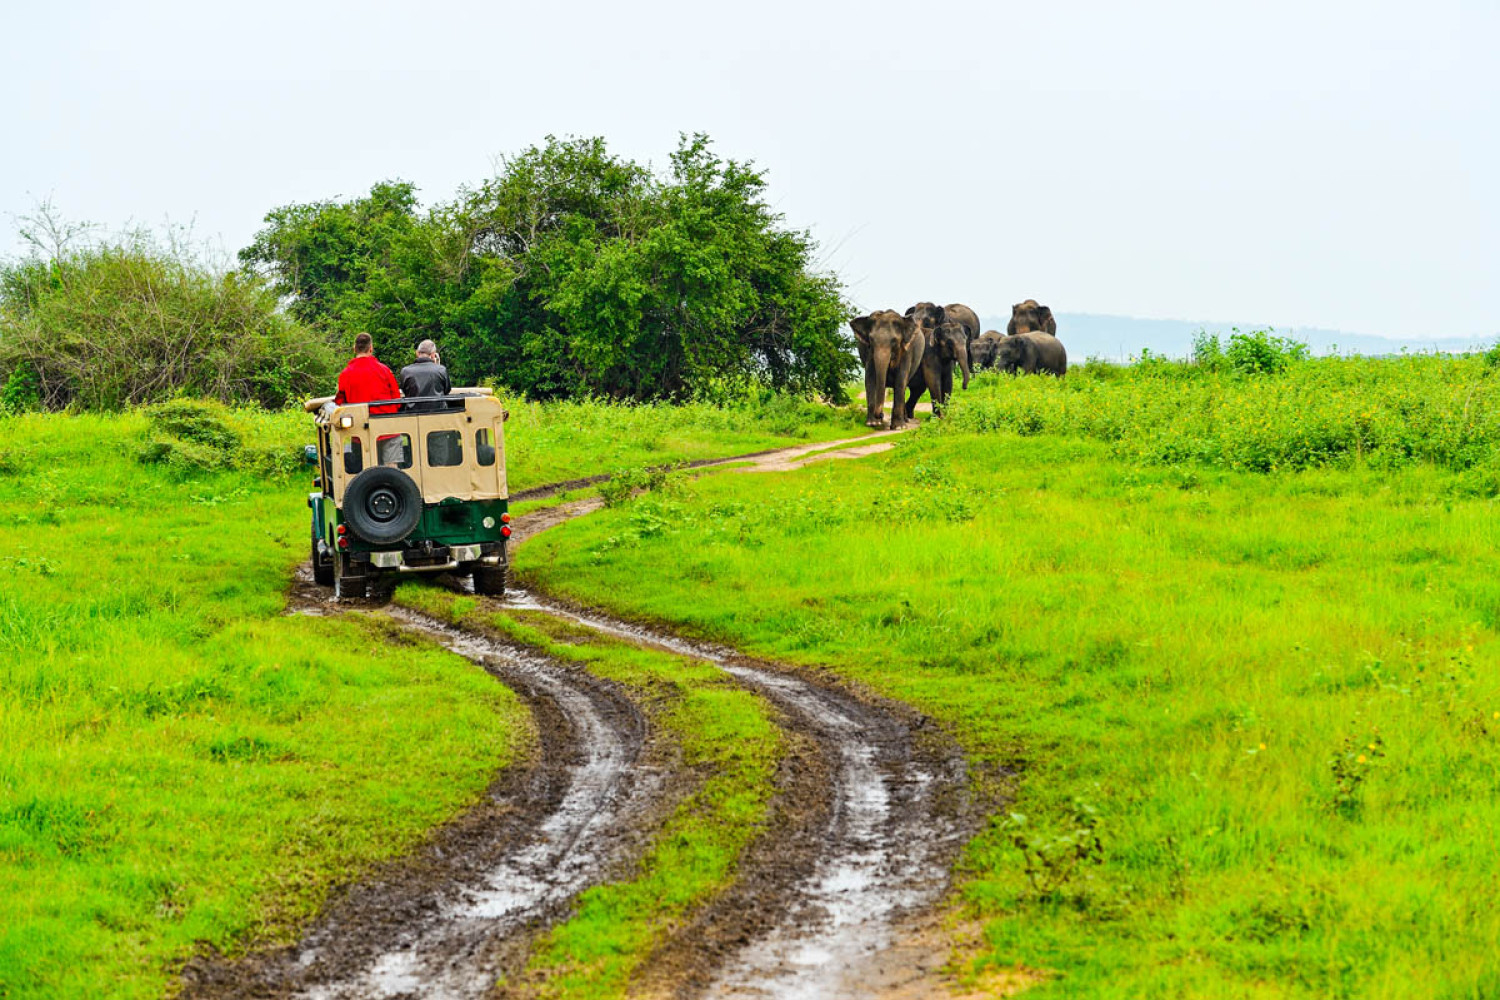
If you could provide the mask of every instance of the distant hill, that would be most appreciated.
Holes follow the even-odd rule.
[[[1143,348],[1170,357],[1187,357],[1191,352],[1193,337],[1202,329],[1226,338],[1236,328],[1242,331],[1268,328],[1265,324],[1151,319],[1112,315],[1057,313],[1059,338],[1065,343],[1071,361],[1081,362],[1090,356],[1120,361],[1139,356]],[[1404,350],[1415,352],[1462,352],[1489,349],[1500,335],[1487,337],[1393,338],[1308,327],[1294,328],[1276,328],[1276,333],[1306,342],[1315,353],[1355,353],[1367,355],[1397,354]],[[1009,316],[981,318],[984,328],[1004,332]]]

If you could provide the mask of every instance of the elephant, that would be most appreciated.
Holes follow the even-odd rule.
[[[890,423],[892,429],[900,428],[908,420],[903,398],[904,390],[913,377],[923,377],[922,359],[925,352],[926,341],[921,324],[891,310],[882,310],[850,320],[850,326],[856,336],[859,353],[865,372],[867,414],[866,425],[875,428],[884,426],[884,404],[887,385],[895,391]]]
[[[1060,340],[1049,334],[1033,331],[1009,336],[999,341],[996,348],[995,367],[1007,373],[1022,373],[1026,374],[1049,373],[1061,376],[1065,374],[1067,369],[1066,352]]]
[[[976,312],[967,306],[959,303],[952,303],[945,307],[945,313],[948,319],[955,320],[964,324],[967,342],[970,347],[981,334],[981,324]]]
[[[1057,325],[1050,308],[1039,304],[1033,298],[1013,306],[1012,317],[1007,326],[1007,336],[1014,336],[1028,332],[1040,332],[1056,336],[1057,332]]]
[[[953,369],[956,362],[960,363],[964,371],[964,385],[968,380],[968,364],[967,337],[964,325],[950,318],[940,323],[927,334],[927,346],[922,358],[922,372],[913,372],[909,386],[909,394],[905,405],[908,418],[913,417],[917,403],[925,391],[929,391],[932,397],[934,414],[940,417],[953,392]]]
[[[958,322],[962,331],[962,349],[945,350],[945,358],[947,362],[945,382],[951,389],[952,379],[952,365],[957,364],[962,372],[962,387],[967,389],[971,371],[968,353],[968,344],[972,337],[968,332],[969,328],[961,318],[948,316],[946,308],[929,302],[922,302],[908,308],[905,315],[917,321],[923,328],[929,349],[932,347],[936,330],[944,323],[952,319]],[[965,312],[972,314],[966,307],[958,306]],[[975,317],[973,329],[977,329],[978,323]],[[934,403],[940,402],[934,393]]]
[[[1004,335],[994,330],[990,330],[977,337],[970,346],[970,362],[973,369],[993,367],[995,363],[999,342],[1005,339]]]

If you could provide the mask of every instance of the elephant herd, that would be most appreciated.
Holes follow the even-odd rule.
[[[972,369],[992,367],[1008,373],[1065,375],[1067,365],[1066,351],[1056,335],[1057,325],[1050,308],[1030,299],[1014,305],[1005,336],[993,330],[980,333],[978,315],[969,307],[956,303],[944,306],[922,301],[902,314],[883,309],[850,321],[865,372],[867,427],[884,427],[884,404],[887,387],[894,391],[890,428],[899,428],[912,418],[923,392],[931,394],[935,414],[940,415],[953,390],[953,370],[956,365],[962,373],[962,387],[967,389]]]

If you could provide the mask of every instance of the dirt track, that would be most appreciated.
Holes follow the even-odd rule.
[[[935,995],[946,991],[935,971],[948,956],[943,936],[916,932],[916,922],[944,892],[953,857],[972,828],[963,760],[955,745],[919,714],[819,676],[540,596],[516,591],[502,604],[554,616],[624,641],[708,662],[771,703],[792,747],[778,775],[768,829],[741,858],[735,884],[663,941],[636,979],[637,993],[731,1000],[764,997],[824,998]],[[528,702],[537,721],[538,746],[529,763],[503,774],[480,806],[436,833],[424,850],[348,889],[297,946],[236,963],[196,960],[184,974],[185,996],[438,997],[485,997],[500,975],[519,971],[533,935],[564,916],[579,891],[623,872],[648,841],[657,820],[692,779],[674,772],[670,751],[656,745],[649,719],[617,688],[581,670],[487,635],[454,629],[398,607],[388,611],[402,627],[435,639],[493,673]],[[827,458],[857,457],[891,445],[868,436],[698,464],[699,468],[749,461],[744,471],[784,471]],[[525,515],[517,521],[513,545],[600,505],[592,497]],[[303,584],[294,588],[293,603],[314,614],[332,610],[324,594]],[[554,495],[579,483],[528,490],[529,498]]]

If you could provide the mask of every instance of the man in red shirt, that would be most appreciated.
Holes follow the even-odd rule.
[[[391,370],[374,356],[371,334],[361,332],[355,338],[355,356],[340,374],[338,380],[338,389],[335,399],[336,404],[359,403],[375,400],[400,398],[401,394],[398,384]],[[395,412],[397,406],[375,408],[372,412],[382,413]]]
[[[355,356],[339,375],[335,402],[339,405],[400,398],[401,394],[399,386],[392,371],[374,356],[372,335],[362,331],[355,338]],[[378,460],[383,464],[396,464],[399,460],[397,454],[401,449],[401,435],[385,435],[377,439]],[[371,407],[371,413],[390,413],[398,410],[398,406]]]

